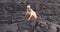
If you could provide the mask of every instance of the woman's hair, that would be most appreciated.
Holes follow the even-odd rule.
[[[30,5],[27,5],[27,8],[31,8]]]

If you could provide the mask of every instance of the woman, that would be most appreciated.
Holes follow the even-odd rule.
[[[29,6],[31,5],[27,5],[26,14],[26,18],[27,16],[28,20],[33,20],[37,19],[37,15],[35,11],[33,11],[31,7]]]

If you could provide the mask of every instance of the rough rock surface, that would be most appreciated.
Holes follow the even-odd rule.
[[[60,0],[0,0],[0,32],[60,32]],[[28,21],[25,16],[25,14],[26,10],[25,10],[27,5],[29,5],[27,4],[31,5],[32,8],[35,12],[36,10],[37,16],[38,14],[38,19],[34,21]]]

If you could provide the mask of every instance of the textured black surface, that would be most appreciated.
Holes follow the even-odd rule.
[[[0,32],[60,32],[60,0],[0,0]],[[38,19],[34,21],[28,21],[25,16],[26,8],[26,7],[29,3],[30,4],[33,10],[36,11],[37,15],[38,15]]]

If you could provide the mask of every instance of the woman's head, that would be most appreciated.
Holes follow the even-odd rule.
[[[30,11],[31,11],[31,6],[29,5],[27,5],[27,10]]]

